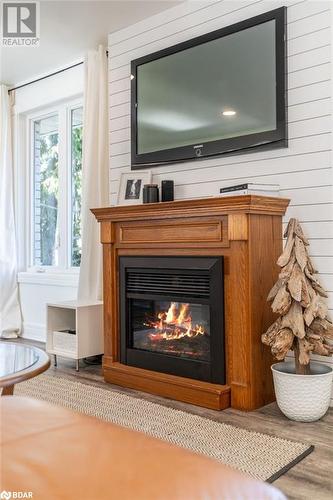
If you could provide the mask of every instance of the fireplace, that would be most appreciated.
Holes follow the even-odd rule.
[[[224,353],[223,277],[223,257],[138,257],[119,257],[120,283],[120,352],[121,362],[127,365],[199,380],[225,384]]]
[[[103,247],[104,341],[103,374],[106,382],[208,408],[221,410],[230,406],[243,410],[253,410],[273,401],[274,393],[271,373],[272,355],[261,343],[261,335],[275,319],[265,298],[276,280],[278,269],[275,263],[282,250],[282,217],[290,200],[278,198],[245,195],[237,196],[196,199],[159,203],[100,208],[92,210],[100,224]]]

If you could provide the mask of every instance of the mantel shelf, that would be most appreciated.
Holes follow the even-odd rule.
[[[173,218],[205,216],[215,216],[232,213],[242,213],[278,215],[283,215],[289,203],[289,199],[283,198],[252,195],[237,195],[239,196],[217,197],[198,199],[184,200],[169,202],[108,207],[102,208],[96,208],[91,210],[98,221],[114,221],[139,220],[165,218]]]

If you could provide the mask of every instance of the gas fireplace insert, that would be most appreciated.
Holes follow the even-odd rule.
[[[120,346],[121,362],[128,365],[185,377],[222,384],[225,383],[224,350],[223,268],[223,257],[143,257],[119,257],[120,283]]]

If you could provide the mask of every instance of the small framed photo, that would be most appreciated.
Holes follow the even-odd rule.
[[[142,203],[143,189],[143,185],[151,183],[152,176],[151,171],[143,171],[139,173],[132,172],[126,173],[121,174],[120,182],[119,186],[117,204],[119,205],[138,204]]]

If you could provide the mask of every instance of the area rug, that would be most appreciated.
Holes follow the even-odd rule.
[[[138,431],[188,449],[194,452],[200,453],[233,467],[257,479],[272,482],[305,457],[313,450],[313,446],[306,444],[243,429],[231,425],[218,422],[182,411],[166,407],[118,392],[46,374],[37,377],[16,385],[15,390],[16,395],[27,396],[43,400]]]

